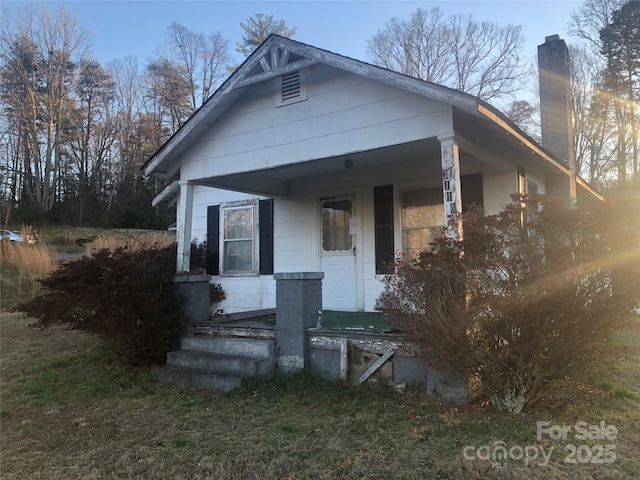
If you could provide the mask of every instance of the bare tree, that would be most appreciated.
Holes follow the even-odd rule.
[[[585,0],[582,5],[571,13],[571,19],[569,25],[569,32],[584,41],[589,49],[599,57],[603,61],[604,59],[601,53],[600,31],[609,25],[612,19],[613,12],[619,9],[630,0]]]
[[[88,35],[78,27],[76,20],[63,7],[53,13],[43,7],[19,9],[15,23],[7,11],[3,12],[2,30],[0,36],[0,53],[3,62],[0,73],[3,87],[2,92],[3,98],[12,108],[21,133],[21,143],[20,148],[25,160],[25,188],[33,203],[42,213],[48,212],[53,206],[58,188],[61,165],[61,137],[65,118],[69,113],[69,99],[77,79],[79,62],[88,46]]]
[[[612,172],[615,166],[615,162],[612,157],[613,153],[612,136],[614,128],[610,100],[603,90],[604,75],[599,63],[593,59],[593,53],[589,48],[577,46],[570,46],[570,63],[573,130],[574,134],[574,144],[577,170],[595,188],[600,188],[605,180]]]
[[[85,207],[90,199],[96,201],[105,197],[109,155],[117,139],[117,115],[114,109],[115,85],[109,73],[95,61],[85,61],[82,66],[80,77],[76,87],[76,104],[68,126],[67,153],[74,161],[77,174],[78,224],[85,223]]]
[[[421,9],[412,12],[408,20],[392,19],[368,42],[368,54],[375,64],[412,76],[458,89],[487,100],[506,98],[521,89],[529,73],[520,55],[523,44],[522,28],[509,25],[504,28],[493,22],[478,22],[471,16],[456,15],[445,18],[438,7],[428,11]]]
[[[227,74],[226,64],[231,60],[228,51],[228,41],[223,38],[221,32],[214,32],[207,36],[202,33],[196,33],[174,22],[167,28],[167,40],[159,57],[168,64],[173,66],[189,89],[192,108],[194,110],[201,106],[207,99],[214,89]]]
[[[447,31],[441,11],[437,8],[427,11],[419,9],[411,13],[409,20],[403,20],[393,17],[368,43],[368,53],[374,64],[418,78],[435,83],[447,84],[453,77],[453,59],[448,50]]]
[[[258,13],[248,19],[246,23],[239,23],[243,29],[242,42],[236,42],[236,50],[246,56],[250,55],[253,51],[259,45],[271,34],[276,34],[290,39],[297,32],[297,27],[289,28],[284,19],[276,20],[273,15]]]
[[[526,100],[515,100],[509,104],[505,112],[506,116],[533,139],[539,142],[541,138],[539,118],[539,107]]]
[[[638,42],[638,2],[626,0],[586,0],[571,15],[570,32],[579,38],[583,46],[582,50],[573,49],[572,54],[578,56],[572,68],[576,71],[573,82],[575,129],[580,138],[576,137],[576,158],[582,162],[584,171],[585,163],[589,164],[589,178],[596,185],[611,185],[612,181],[619,186],[626,186],[629,173],[633,180],[638,180],[638,133],[639,129],[637,100],[640,95],[637,78],[640,61]]]
[[[640,97],[640,1],[626,3],[618,10],[613,12],[611,22],[599,32],[602,45],[601,52],[605,56],[607,64],[606,71],[606,87],[612,95],[614,109],[618,123],[618,145],[619,183],[624,186],[627,179],[627,164],[631,165],[632,181],[640,180],[639,161],[639,129],[640,111],[638,104]]]

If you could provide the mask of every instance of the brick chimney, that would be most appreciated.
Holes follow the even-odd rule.
[[[570,65],[569,52],[565,42],[557,34],[545,37],[545,43],[538,46],[539,81],[540,89],[540,108],[542,139],[542,146],[569,167],[571,173],[568,181],[568,185],[553,193],[559,193],[568,198],[572,207],[576,202],[576,167],[573,136],[570,79]]]

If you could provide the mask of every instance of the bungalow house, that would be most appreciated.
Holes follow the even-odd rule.
[[[273,34],[253,52],[213,95],[143,166],[144,174],[162,176],[169,184],[152,202],[177,205],[178,273],[189,270],[190,243],[207,240],[209,272],[224,289],[227,297],[219,307],[226,313],[271,309],[277,304],[274,272],[323,272],[322,303],[325,310],[372,311],[384,287],[380,279],[399,250],[411,255],[425,248],[452,212],[463,210],[475,202],[491,214],[502,210],[513,193],[557,194],[572,202],[602,197],[575,174],[571,144],[568,85],[553,72],[567,72],[566,46],[558,36],[550,36],[540,48],[543,145],[539,145],[491,105],[471,95],[388,70]]]

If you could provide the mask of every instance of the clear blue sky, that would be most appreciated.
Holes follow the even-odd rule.
[[[438,6],[445,14],[472,13],[476,19],[494,21],[502,25],[522,25],[526,39],[525,58],[535,59],[537,45],[543,43],[545,36],[557,33],[567,40],[572,40],[566,30],[570,13],[581,5],[581,1],[519,0],[487,1],[452,1],[442,0],[433,2],[364,0],[360,1],[186,1],[129,0],[125,1],[88,0],[74,1],[38,1],[32,2],[0,0],[2,7],[11,10],[30,3],[42,3],[54,11],[60,5],[78,16],[79,24],[91,32],[93,41],[92,55],[102,63],[132,55],[142,63],[152,56],[155,47],[164,41],[166,28],[174,21],[196,32],[208,33],[219,30],[230,42],[231,50],[239,62],[243,58],[235,52],[235,42],[241,40],[242,30],[239,23],[256,13],[271,14],[298,28],[294,39],[344,55],[366,61],[367,42],[391,17],[407,18],[409,13],[420,7],[426,9]]]

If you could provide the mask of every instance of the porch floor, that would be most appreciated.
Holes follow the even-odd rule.
[[[397,332],[401,330],[398,327],[393,325],[382,315],[378,313],[368,312],[351,312],[328,310],[323,310],[323,329],[328,330],[364,331],[373,332]],[[276,316],[273,314],[231,321],[227,320],[218,322],[225,325],[232,326],[255,328],[275,328],[276,322]],[[214,316],[211,323],[217,323]]]

